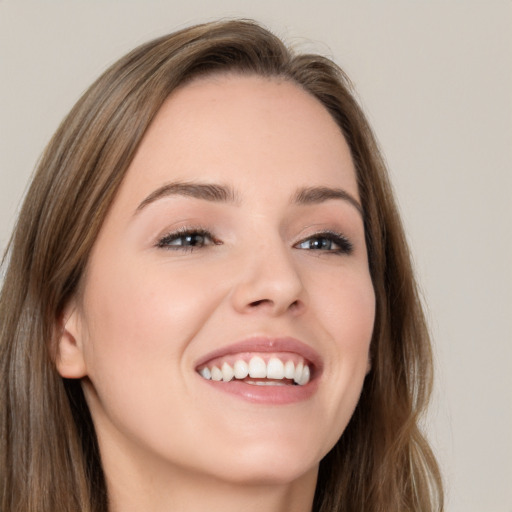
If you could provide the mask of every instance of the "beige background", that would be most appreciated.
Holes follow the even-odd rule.
[[[387,158],[411,242],[436,344],[437,383],[427,428],[443,468],[450,512],[512,512],[512,169],[512,1],[482,1],[417,2],[258,0],[251,2],[229,0],[210,2],[195,0],[101,2],[0,0],[0,250],[5,247],[26,182],[47,140],[84,88],[109,64],[138,43],[189,24],[219,17],[238,16],[257,18],[294,44],[335,57],[353,79]]]

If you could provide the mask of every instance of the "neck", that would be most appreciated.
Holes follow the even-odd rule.
[[[181,471],[170,476],[156,475],[147,475],[143,478],[133,478],[133,472],[129,478],[124,478],[118,473],[107,482],[109,493],[109,512],[144,512],[148,510],[155,512],[196,512],[201,509],[210,512],[262,512],[287,512],[291,510],[295,512],[311,512],[316,484],[317,468],[314,469],[291,482],[227,482],[214,477],[195,474],[186,474]]]

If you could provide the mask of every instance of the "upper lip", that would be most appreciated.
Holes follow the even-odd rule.
[[[317,373],[322,367],[322,361],[321,357],[317,351],[307,344],[292,337],[254,336],[219,348],[212,351],[198,359],[195,366],[197,368],[205,364],[210,360],[234,354],[252,352],[256,353],[283,352],[289,352],[299,354],[313,366]]]

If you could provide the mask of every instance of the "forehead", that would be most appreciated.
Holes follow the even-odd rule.
[[[216,182],[229,182],[243,191],[252,185],[276,187],[295,184],[301,186],[342,186],[357,197],[357,182],[349,148],[338,126],[327,110],[317,99],[297,85],[287,80],[256,76],[220,75],[198,79],[174,91],[164,103],[144,137],[129,169],[122,189],[128,186],[142,195],[170,180],[196,180]]]

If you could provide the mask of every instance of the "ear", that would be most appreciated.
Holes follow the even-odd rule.
[[[59,373],[63,378],[78,379],[87,375],[85,360],[83,350],[81,322],[79,309],[74,300],[65,309],[57,324],[58,334],[56,356],[56,366]]]

